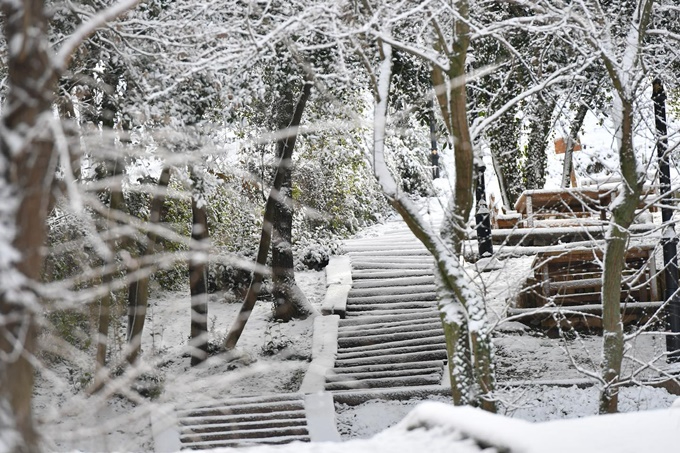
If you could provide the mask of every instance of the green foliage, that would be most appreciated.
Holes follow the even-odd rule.
[[[330,255],[337,252],[339,248],[339,240],[383,218],[388,210],[386,201],[381,193],[361,152],[361,144],[358,136],[345,132],[340,136],[333,136],[333,131],[322,131],[301,138],[295,160],[293,196],[295,204],[293,244],[297,265],[317,269],[324,267]]]
[[[162,373],[156,371],[142,374],[135,382],[132,388],[142,396],[154,400],[162,395],[164,388],[164,379]]]
[[[48,322],[55,335],[81,350],[88,350],[92,345],[92,340],[89,335],[91,327],[89,318],[85,313],[75,310],[56,310],[52,311],[48,311],[45,315]]]
[[[416,196],[431,196],[433,191],[431,181],[431,175],[427,168],[430,164],[429,159],[431,145],[429,131],[429,124],[424,124],[416,116],[406,116],[397,121],[397,134],[388,137],[386,141],[388,164],[404,192]]]

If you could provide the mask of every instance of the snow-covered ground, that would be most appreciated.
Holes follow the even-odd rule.
[[[239,343],[239,359],[231,362],[223,355],[215,355],[203,366],[192,368],[185,350],[189,327],[189,291],[166,291],[154,288],[144,343],[144,364],[157,366],[146,371],[158,388],[154,400],[139,398],[136,402],[116,395],[109,400],[87,399],[73,387],[62,388],[62,394],[54,396],[54,379],[40,375],[36,403],[50,451],[151,451],[153,447],[149,414],[169,404],[181,406],[213,401],[236,395],[251,395],[297,391],[311,356],[312,319],[282,323],[271,323],[271,302],[258,302]],[[585,375],[574,368],[574,364],[596,372],[599,361],[601,337],[592,335],[568,340],[553,338],[515,323],[499,323],[495,337],[499,380],[514,382],[512,386],[501,386],[498,395],[502,414],[514,418],[537,422],[597,414],[597,387],[580,388],[575,385],[531,385],[532,381],[551,382],[584,379]],[[336,405],[338,431],[344,440],[370,437],[398,423],[422,400],[397,401],[375,400],[356,406]],[[531,267],[525,257],[503,261],[503,270],[484,274],[482,287],[493,311],[500,314]],[[622,389],[621,411],[634,411],[668,408],[676,398],[663,389],[642,387],[627,387]],[[210,298],[209,325],[213,342],[221,341],[240,307],[240,303],[228,302],[218,294]],[[319,308],[325,294],[325,272],[302,272],[297,274],[299,283],[313,304]],[[663,348],[663,337],[645,336],[638,339],[636,357],[651,358]],[[380,234],[380,226],[375,226],[368,234]],[[432,398],[444,403],[450,402],[446,396]],[[428,439],[428,432],[427,442],[443,442],[443,438]]]
[[[239,343],[237,361],[218,354],[201,367],[190,368],[186,347],[190,324],[188,287],[181,291],[168,291],[155,287],[152,294],[143,347],[143,372],[151,399],[126,390],[135,379],[125,374],[113,381],[121,384],[100,396],[86,397],[79,383],[91,357],[79,357],[82,368],[54,359],[38,376],[35,405],[48,451],[152,451],[153,443],[149,415],[170,405],[196,404],[233,396],[297,391],[311,358],[313,318],[285,323],[271,323],[271,302],[258,302]],[[497,394],[502,414],[508,417],[534,422],[591,416],[597,413],[598,388],[592,386],[578,387],[575,382],[586,379],[586,371],[598,371],[601,337],[585,335],[566,339],[554,338],[512,322],[502,322],[504,311],[531,270],[532,257],[504,259],[501,270],[477,276],[480,292],[485,294],[491,319],[496,325],[495,339],[499,381],[513,384],[501,385]],[[479,451],[478,445],[462,439],[459,427],[447,426],[446,417],[459,420],[443,406],[424,406],[398,427],[382,432],[397,423],[423,401],[398,401],[375,400],[356,406],[336,405],[338,431],[346,443],[322,446],[264,447],[256,451],[335,452],[412,452],[425,446],[432,452],[450,452],[453,444],[460,448],[454,451]],[[581,431],[588,423],[566,425],[563,431],[555,425],[512,424],[502,417],[483,419],[488,433],[508,425],[539,439],[559,433],[570,439],[568,451],[587,451],[576,448],[587,434]],[[622,388],[620,407],[624,413],[669,408],[676,397],[663,389],[632,386]],[[590,116],[581,139],[586,149],[576,156],[577,166],[585,165],[593,156],[612,164],[610,132],[595,118]],[[221,343],[241,304],[230,302],[219,294],[211,296],[208,316],[212,342]],[[665,341],[663,336],[650,334],[637,337],[627,352],[636,358],[627,362],[628,369],[652,362],[663,352]],[[320,308],[326,289],[324,272],[302,272],[297,274],[298,282],[313,305]],[[640,437],[656,435],[664,425],[654,420],[672,420],[680,425],[679,409],[660,415],[646,412],[638,419],[650,433],[641,432]],[[547,186],[554,186],[561,170],[561,160],[553,154],[549,160]],[[608,451],[675,451],[640,449],[625,437]],[[635,417],[594,422],[604,429],[615,429],[614,420],[623,427],[636,424]],[[361,233],[368,236],[381,236],[381,225]],[[445,193],[448,189],[446,180],[437,180],[438,189]],[[647,136],[642,147],[645,155],[651,156]],[[448,398],[441,396],[432,399],[448,404]],[[531,382],[558,383],[562,385],[536,385]],[[464,412],[473,420],[483,421],[478,416]],[[476,273],[475,265],[467,265],[468,272]],[[427,429],[411,429],[419,424]],[[656,359],[659,368],[665,365]]]

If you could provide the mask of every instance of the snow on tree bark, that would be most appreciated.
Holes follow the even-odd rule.
[[[471,207],[472,187],[472,149],[465,117],[465,90],[456,90],[451,101],[441,102],[448,97],[440,84],[437,88],[441,109],[463,114],[463,120],[445,116],[445,122],[456,131],[456,137],[468,137],[467,146],[456,146],[463,162],[460,181],[469,181],[468,187],[457,183],[448,225],[451,236],[439,235],[420,217],[418,210],[407,196],[401,192],[385,163],[384,148],[387,119],[387,100],[390,86],[392,49],[390,45],[382,43],[383,60],[379,68],[377,92],[378,98],[375,106],[374,121],[373,158],[375,175],[389,201],[415,235],[425,246],[435,259],[437,280],[437,300],[446,340],[452,391],[455,404],[476,404],[489,411],[496,411],[495,403],[489,397],[495,387],[492,346],[484,300],[477,292],[469,278],[460,265],[456,246],[465,230],[464,226]],[[465,157],[470,159],[469,178],[465,177]],[[465,69],[461,65],[458,70]]]
[[[279,195],[283,182],[284,172],[280,170],[286,159],[291,159],[294,142],[287,141],[281,154],[274,182],[267,199],[256,261],[257,266],[254,270],[252,279],[241,308],[225,339],[224,346],[228,351],[235,348],[256,302],[266,270],[265,265],[272,239],[274,207],[275,200]],[[311,93],[311,83],[305,83],[292,120],[290,125],[295,125],[295,136],[307,101]]]
[[[306,297],[296,283],[294,269],[294,259],[292,245],[293,209],[292,186],[292,156],[299,127],[306,102],[310,94],[311,85],[305,84],[300,102],[296,105],[291,95],[293,90],[288,90],[279,106],[282,110],[279,123],[279,130],[286,131],[286,135],[277,141],[277,156],[280,160],[277,176],[280,172],[282,181],[278,196],[274,198],[273,212],[272,263],[273,294],[275,299],[275,317],[285,321],[295,318],[303,319],[310,315],[313,310]]]
[[[191,242],[191,256],[189,260],[189,279],[191,299],[191,314],[189,346],[192,366],[198,365],[207,359],[208,353],[208,326],[207,263],[208,262],[209,234],[206,207],[201,193],[195,193],[191,200],[192,221]],[[191,170],[193,182],[197,180]]]
[[[625,253],[630,233],[628,229],[634,220],[635,212],[639,202],[646,173],[640,167],[636,158],[633,141],[634,125],[633,109],[640,72],[640,58],[641,46],[650,18],[653,0],[640,0],[633,18],[630,22],[624,50],[620,61],[607,51],[611,50],[611,42],[605,42],[603,46],[602,59],[614,87],[614,103],[612,111],[616,134],[620,169],[623,182],[620,186],[618,196],[611,204],[612,215],[611,224],[607,232],[603,271],[602,299],[603,309],[603,350],[602,374],[605,384],[600,397],[600,413],[610,413],[618,411],[618,383],[621,377],[621,366],[623,357],[624,343],[620,301],[622,273]]]
[[[0,1],[5,20],[4,29],[8,50],[8,92],[0,121],[0,193],[3,198],[2,216],[0,278],[3,283],[0,298],[0,422],[9,424],[0,431],[0,443],[9,452],[38,452],[40,448],[31,406],[34,377],[33,363],[36,347],[36,319],[40,311],[39,301],[31,287],[39,280],[44,258],[42,250],[46,237],[46,224],[57,157],[54,151],[54,137],[49,134],[52,117],[52,105],[57,79],[71,53],[94,29],[107,21],[114,10],[113,18],[134,5],[136,1],[116,3],[80,26],[68,42],[59,58],[52,55],[47,37],[47,16],[43,0]]]

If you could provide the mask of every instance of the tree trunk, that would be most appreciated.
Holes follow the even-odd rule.
[[[8,78],[9,91],[3,108],[2,125],[0,129],[0,195],[3,201],[0,211],[0,239],[4,251],[0,265],[4,284],[0,300],[0,389],[0,442],[9,452],[35,452],[40,450],[38,435],[34,426],[31,404],[34,378],[33,360],[36,348],[36,316],[41,311],[39,301],[29,286],[39,280],[44,258],[42,250],[46,237],[46,223],[53,179],[53,145],[48,133],[53,92],[57,77],[47,51],[49,45],[46,36],[47,23],[42,0],[2,2],[6,43],[20,43],[21,47],[9,53]]]
[[[467,0],[458,0],[457,5],[461,19],[457,19],[454,25],[455,35],[452,54],[450,58],[449,83],[454,82],[451,91],[448,109],[442,110],[442,114],[451,113],[449,133],[454,137],[454,152],[456,171],[456,176],[452,216],[447,219],[449,226],[453,225],[456,237],[451,254],[439,249],[434,254],[446,291],[438,291],[438,298],[444,326],[450,321],[454,324],[461,322],[459,317],[448,318],[449,311],[462,309],[465,316],[462,320],[461,332],[468,333],[468,338],[459,340],[456,344],[465,341],[466,347],[463,353],[468,355],[471,365],[472,375],[466,385],[473,403],[491,412],[496,412],[495,402],[484,397],[493,392],[495,387],[495,376],[493,366],[493,351],[484,301],[465,279],[459,276],[460,271],[453,268],[458,266],[462,242],[467,236],[467,224],[473,203],[473,150],[468,121],[465,77],[466,73],[465,67],[470,36],[469,26],[466,20],[469,16],[469,4]],[[442,231],[445,241],[451,229],[444,225]],[[462,354],[456,351],[449,358],[455,358]],[[474,393],[473,388],[478,388],[481,394]]]
[[[543,189],[545,182],[545,172],[547,160],[546,148],[551,129],[552,114],[555,108],[556,102],[551,99],[547,100],[540,94],[536,97],[536,101],[532,117],[532,122],[531,131],[528,138],[527,151],[527,156],[525,168],[526,189],[532,190],[537,189]]]
[[[98,326],[97,337],[96,368],[94,384],[94,390],[96,391],[100,389],[104,383],[104,375],[102,372],[106,364],[112,300],[111,293],[109,291],[99,302]],[[125,201],[123,196],[122,189],[118,184],[119,179],[123,173],[124,167],[124,162],[117,160],[104,162],[106,168],[105,177],[111,177],[114,181],[114,185],[110,191],[109,209],[112,211],[119,211],[125,209]],[[109,287],[114,277],[113,267],[116,263],[108,262],[104,264],[102,283],[105,287]],[[113,248],[118,248],[114,240]]]
[[[578,136],[586,115],[589,109],[587,105],[583,102],[581,102],[577,110],[577,112],[570,126],[570,131],[569,136],[566,141],[566,147],[563,165],[563,171],[561,183],[561,187],[565,188],[570,186],[570,179],[573,168],[573,151],[575,146],[578,141]]]
[[[243,331],[257,299],[265,271],[266,260],[271,243],[273,219],[274,203],[283,184],[284,172],[280,170],[286,159],[290,159],[297,134],[295,133],[288,137],[283,143],[284,148],[281,154],[273,186],[270,191],[265,207],[265,212],[256,262],[257,266],[254,270],[252,280],[239,313],[225,339],[225,349],[230,350],[235,347]],[[311,83],[305,83],[303,91],[296,107],[291,126],[298,126],[311,91]]]
[[[522,172],[518,170],[521,159],[521,155],[518,144],[519,123],[515,118],[517,110],[515,106],[498,118],[497,122],[491,126],[488,133],[490,149],[501,191],[503,202],[507,209],[512,210],[517,200],[525,188]]]
[[[208,333],[207,322],[208,318],[207,283],[207,262],[209,233],[208,228],[207,215],[204,202],[200,206],[195,197],[192,197],[192,246],[191,257],[189,261],[189,270],[191,301],[191,330],[189,343],[192,366],[198,365],[207,359],[208,351]]]
[[[618,198],[612,212],[611,224],[607,234],[604,261],[602,293],[603,315],[603,355],[602,372],[605,383],[600,399],[600,413],[617,413],[618,403],[618,382],[620,378],[624,344],[623,335],[623,326],[621,318],[621,282],[626,250],[630,234],[628,229],[633,222],[642,191],[643,179],[637,172],[637,163],[633,146],[633,106],[630,100],[622,98],[621,141],[619,151],[620,167],[624,182],[620,187],[623,192]]]
[[[280,139],[277,144],[277,157],[281,160],[276,175],[280,173],[282,181],[278,196],[274,198],[272,218],[273,224],[272,250],[273,292],[275,302],[275,317],[286,322],[294,318],[304,319],[312,312],[312,308],[304,294],[297,285],[294,272],[294,259],[292,246],[293,201],[292,196],[292,156],[297,135],[296,129],[299,125],[303,111],[297,112],[292,100],[286,96],[282,103],[281,107],[287,114],[280,123],[279,131],[287,131],[286,136]]]
[[[466,233],[466,226],[472,204],[472,148],[468,126],[464,83],[457,87],[449,87],[450,82],[463,80],[465,55],[469,30],[465,22],[460,22],[454,27],[458,33],[451,63],[452,69],[446,80],[440,67],[435,67],[432,73],[433,81],[444,121],[454,140],[454,153],[456,160],[456,184],[444,230],[441,235],[436,234],[418,214],[418,210],[407,197],[401,194],[385,163],[384,151],[387,117],[387,100],[389,93],[391,73],[391,46],[383,44],[382,53],[384,57],[380,70],[378,98],[375,109],[373,150],[374,154],[374,172],[386,196],[410,229],[434,257],[436,264],[438,306],[446,339],[452,395],[456,404],[472,404],[481,406],[485,410],[496,412],[495,403],[488,396],[494,391],[495,379],[493,364],[493,351],[484,301],[473,284],[460,267],[459,257],[461,242]],[[467,2],[462,1],[457,4],[462,17],[467,17]]]
[[[131,283],[129,287],[128,296],[128,321],[127,338],[129,349],[127,360],[130,364],[134,364],[138,357],[141,351],[141,338],[144,326],[148,302],[148,291],[149,277],[144,277]],[[149,222],[153,224],[159,224],[161,221],[162,208],[165,201],[167,188],[170,178],[170,167],[164,167],[158,181],[158,191],[151,200]],[[146,242],[141,256],[149,256],[154,254],[157,250],[157,238],[155,233],[149,232],[146,238]]]
[[[635,218],[635,210],[639,204],[646,173],[638,165],[633,144],[634,106],[636,91],[642,76],[635,80],[632,75],[641,68],[640,55],[647,27],[649,23],[653,4],[653,0],[643,0],[638,5],[634,16],[630,23],[629,38],[635,39],[627,39],[621,66],[604,54],[603,59],[604,65],[615,89],[612,112],[619,150],[619,165],[623,182],[619,187],[621,192],[612,204],[612,220],[606,236],[606,245],[604,261],[602,293],[603,315],[603,351],[602,374],[604,386],[600,395],[600,413],[613,413],[618,411],[618,392],[624,348],[623,329],[620,304],[622,271],[625,260],[625,253],[630,234],[629,228]]]

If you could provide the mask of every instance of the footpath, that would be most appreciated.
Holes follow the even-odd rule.
[[[312,360],[298,393],[235,398],[202,408],[173,411],[177,426],[166,427],[167,423],[153,423],[156,452],[287,443],[294,441],[317,441],[340,440],[335,424],[335,403],[356,404],[372,399],[406,399],[451,393],[445,374],[446,356],[444,337],[436,305],[432,257],[401,220],[390,220],[380,236],[351,239],[344,242],[345,255],[333,257],[326,271],[328,288],[320,316],[315,319]],[[151,419],[166,419],[168,414],[158,414]],[[433,224],[440,224],[440,219],[433,219]]]
[[[239,447],[266,444],[281,444],[297,441],[340,441],[335,421],[335,404],[354,406],[374,399],[407,400],[450,395],[444,337],[436,305],[432,257],[401,220],[392,220],[381,227],[379,235],[351,239],[344,242],[345,255],[333,257],[326,270],[328,287],[321,314],[314,319],[312,360],[298,392],[293,393],[232,398],[206,407],[172,411],[152,417],[156,452],[223,447]],[[569,387],[586,387],[594,384],[579,371],[579,367],[597,367],[601,339],[598,335],[553,338],[508,318],[509,308],[532,269],[533,256],[521,247],[515,247],[527,253],[503,261],[503,265],[489,272],[481,272],[479,263],[470,268],[487,300],[490,320],[493,324],[499,391],[521,387],[527,390],[542,385]],[[641,337],[632,346],[645,357],[657,357],[659,339]],[[433,225],[441,225],[441,215],[428,214]],[[173,421],[168,427],[168,415]]]

